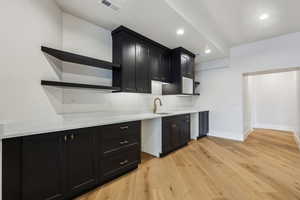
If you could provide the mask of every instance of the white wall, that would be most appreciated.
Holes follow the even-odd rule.
[[[1,54],[0,64],[1,68],[0,79],[0,89],[1,93],[0,104],[0,122],[20,120],[37,120],[46,119],[56,121],[61,119],[56,113],[60,111],[62,99],[62,90],[52,89],[45,89],[40,84],[41,79],[52,79],[57,80],[61,77],[60,70],[53,66],[52,60],[45,56],[41,51],[41,45],[50,46],[56,48],[61,48],[62,40],[62,13],[53,0],[15,0],[13,1],[1,1],[1,7],[0,18],[1,28],[0,32]],[[2,181],[2,141],[0,141],[0,180]],[[0,199],[2,199],[2,182],[0,183]]]
[[[112,60],[112,39],[110,31],[97,26],[68,14],[64,13],[63,16],[63,49],[67,51],[111,62]],[[87,67],[86,65],[76,65],[68,63],[63,63],[63,81],[87,83],[94,84],[112,85],[112,74],[111,70],[108,70],[91,67]]]
[[[254,72],[264,70],[276,69],[300,66],[300,58],[299,54],[300,50],[300,32],[286,35],[249,44],[242,45],[231,49],[230,58],[230,67],[228,68],[210,70],[198,72],[197,77],[201,82],[200,88],[201,96],[197,101],[197,106],[202,107],[211,108],[210,126],[212,135],[239,140],[243,140],[244,118],[243,109],[243,78],[242,74],[248,72]]]
[[[252,79],[251,84],[248,86],[251,87],[253,92],[249,98],[253,98],[252,110],[253,114],[252,127],[255,128],[261,128],[281,130],[290,131],[297,131],[298,118],[297,113],[298,104],[299,100],[297,96],[297,71],[293,71],[291,72],[286,72],[267,74],[263,75],[259,75],[248,77]]]
[[[1,47],[1,55],[0,64],[1,68],[0,79],[0,89],[1,93],[0,108],[0,121],[19,120],[36,120],[41,119],[56,120],[60,119],[56,114],[61,108],[62,90],[51,89],[49,90],[44,89],[40,84],[41,79],[51,79],[58,80],[60,76],[59,72],[56,68],[52,67],[52,61],[48,59],[41,51],[41,45],[45,45],[57,48],[61,48],[62,40],[62,13],[53,0],[15,0],[13,1],[3,1],[1,5],[0,19],[1,25],[1,35],[0,39]]]
[[[200,63],[196,68],[195,70],[198,71],[215,69],[224,68],[228,68],[230,65],[230,59],[228,58],[223,58],[221,59],[213,60],[209,62],[200,62]]]

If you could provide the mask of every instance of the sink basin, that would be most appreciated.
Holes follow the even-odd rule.
[[[163,115],[167,115],[172,113],[165,113],[161,112],[163,113],[156,113],[154,114]]]

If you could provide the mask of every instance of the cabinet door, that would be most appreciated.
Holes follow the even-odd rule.
[[[171,120],[170,122],[169,118],[162,118],[162,153],[166,153],[172,150],[170,138],[171,133],[170,133],[171,131],[171,127],[170,129]]]
[[[164,50],[162,55],[161,60],[160,75],[161,73],[160,79],[161,77],[161,81],[166,82],[171,82],[171,56],[169,51],[168,50]]]
[[[92,186],[96,185],[97,181],[96,166],[97,168],[96,159],[96,153],[94,133],[93,134],[94,128],[89,128],[87,129],[81,129],[72,131],[68,136],[67,157],[67,171],[68,189],[70,193],[70,197],[76,195],[87,189],[92,187]]]
[[[192,56],[188,56],[188,58],[186,68],[186,76],[190,78],[194,79],[194,61],[195,63],[194,59],[195,60]]]
[[[122,38],[122,41],[119,48],[121,48],[121,54],[122,60],[121,58],[122,82],[122,90],[126,92],[136,92],[136,72],[135,68],[136,64],[136,52],[135,39],[129,35],[125,34]]]
[[[209,111],[205,111],[204,114],[204,132],[206,136],[209,132]]]
[[[22,199],[27,200],[59,200],[64,198],[65,191],[64,164],[64,147],[63,133],[59,134],[52,133],[48,135],[42,135],[26,137],[23,139],[22,150],[22,179],[21,177],[22,185]]]
[[[149,50],[148,46],[144,42],[137,40],[136,45],[136,84],[137,92],[144,93],[151,93],[151,88],[150,71],[150,67]]]
[[[190,115],[182,115],[182,116],[180,120],[180,121],[182,124],[182,138],[181,142],[182,140],[182,145],[187,144],[190,140]]]
[[[182,76],[193,79],[194,77],[194,58],[191,56],[183,53],[182,55],[181,53],[181,64]]]
[[[151,78],[152,80],[161,81],[161,74],[160,70],[161,62],[162,53],[161,49],[155,46],[151,46],[150,49],[150,62],[151,74]]]
[[[202,137],[207,135],[209,131],[209,112],[207,111],[203,112],[200,112],[199,115],[199,136]]]
[[[182,76],[187,77],[187,72],[188,60],[188,56],[185,54],[181,54],[181,58],[180,56],[181,62],[181,72]]]
[[[163,150],[162,148],[163,153],[167,153],[177,148],[177,147],[181,146],[181,132],[182,132],[180,123],[177,122],[179,121],[175,118],[177,117],[169,117],[167,118],[163,118],[163,130],[162,128],[163,134],[162,140],[163,142]]]
[[[171,143],[172,149],[175,149],[182,145],[182,129],[181,125],[178,120],[173,120],[171,123]]]

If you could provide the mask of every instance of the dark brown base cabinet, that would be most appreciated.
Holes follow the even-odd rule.
[[[173,151],[178,149],[183,146],[187,145],[190,140],[190,114],[185,114],[187,115],[180,115],[162,118],[162,152],[161,156],[164,156]]]
[[[3,140],[3,200],[62,200],[71,198],[80,195],[88,190],[100,185],[107,181],[123,174],[128,171],[136,168],[140,162],[140,149],[141,121],[89,128],[23,137]]]
[[[207,136],[207,135],[209,132],[209,111],[203,111],[205,112],[200,112],[199,115],[199,134],[198,139],[203,137]]]

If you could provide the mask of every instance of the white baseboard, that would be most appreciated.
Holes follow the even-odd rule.
[[[207,135],[210,136],[226,139],[238,141],[244,141],[244,138],[242,133],[225,132],[214,132],[212,131]]]
[[[251,129],[247,130],[244,134],[244,142],[248,137],[253,131],[252,127]]]
[[[295,132],[297,129],[295,127],[289,126],[278,125],[272,124],[256,124],[255,123],[254,128],[261,129],[259,128],[264,129],[269,129],[282,131],[286,131]]]
[[[294,132],[294,137],[297,145],[298,145],[300,151],[300,139],[299,132],[297,133],[298,132]]]

